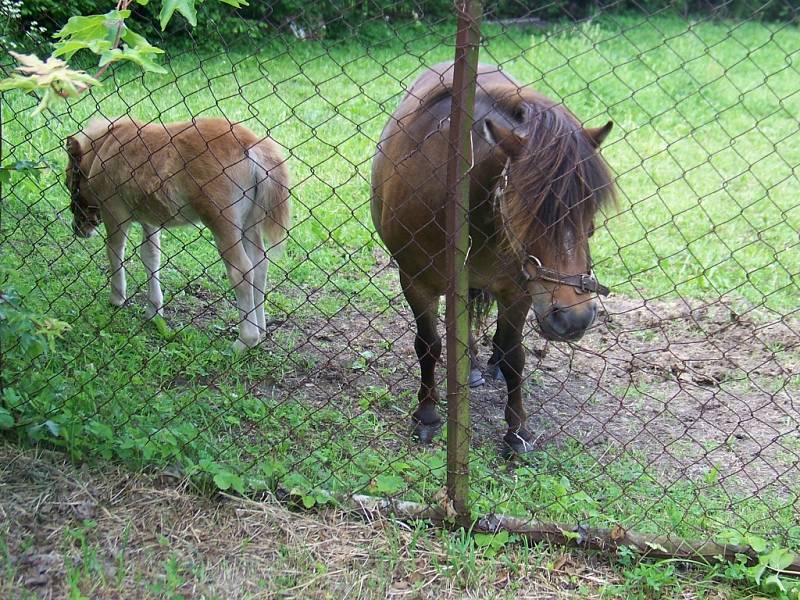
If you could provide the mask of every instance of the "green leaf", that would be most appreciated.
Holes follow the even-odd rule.
[[[746,543],[758,554],[765,552],[767,545],[766,540],[758,536],[748,534],[745,539]]]
[[[4,408],[0,407],[0,429],[11,429],[14,425],[15,422],[13,417],[9,411]]]
[[[82,49],[88,49],[97,55],[111,48],[112,41],[105,39],[98,39],[89,41],[79,40],[67,40],[55,43],[54,46],[53,56],[65,56],[68,60],[78,51]]]
[[[494,546],[502,546],[506,544],[510,539],[510,535],[508,531],[504,530],[495,535]]]
[[[164,0],[159,16],[162,32],[172,18],[176,10],[185,17],[189,24],[193,27],[197,25],[196,15],[195,0]]]
[[[766,562],[761,562],[758,564],[748,568],[748,572],[757,585],[761,585],[761,578],[767,567]]]
[[[794,553],[785,548],[779,547],[775,547],[765,556],[768,565],[772,569],[780,571],[784,570],[791,565],[794,559]]]
[[[225,491],[231,488],[242,494],[244,489],[244,483],[240,476],[228,471],[221,470],[214,475],[213,480],[219,489]]]
[[[143,52],[164,54],[164,50],[152,45],[141,35],[136,33],[130,29],[126,29],[125,33],[121,36],[121,40],[131,47],[139,50]]]
[[[148,57],[137,50],[126,47],[122,49],[117,48],[101,54],[99,65],[101,67],[109,63],[123,61],[127,60],[135,63],[142,67],[143,71],[154,72],[161,74],[167,74],[166,69],[149,59]]]
[[[227,4],[236,8],[238,8],[242,6],[249,6],[249,3],[245,0],[218,0],[221,2],[225,4]]]
[[[9,170],[5,169],[1,169],[0,172],[0,184],[4,184],[9,183],[11,178],[11,174]]]
[[[54,34],[55,38],[63,40],[72,40],[89,42],[106,39],[113,42],[120,27],[125,28],[124,22],[131,14],[131,10],[113,10],[101,15],[75,16],[70,18],[61,30]]]
[[[105,424],[98,421],[95,421],[89,424],[88,430],[98,436],[104,439],[110,440],[114,438],[114,433],[111,427]]]
[[[390,474],[380,474],[375,479],[376,488],[379,493],[386,494],[394,494],[406,488],[406,482],[402,477]]]
[[[780,578],[777,574],[772,574],[764,579],[763,586],[766,589],[775,588],[781,592],[785,593],[786,589],[783,583]]]

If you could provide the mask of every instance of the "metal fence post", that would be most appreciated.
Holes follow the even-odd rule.
[[[447,173],[448,196],[447,211],[447,265],[449,280],[446,302],[447,389],[447,494],[462,521],[469,520],[469,449],[471,432],[468,383],[470,367],[469,355],[468,274],[465,264],[469,247],[469,174],[472,158],[471,132],[473,117],[482,2],[473,0],[457,2],[458,24],[456,39],[453,90],[449,135],[449,151]]]

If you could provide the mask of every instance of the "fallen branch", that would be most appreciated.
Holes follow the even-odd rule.
[[[644,557],[694,560],[707,563],[734,562],[741,556],[746,557],[748,564],[757,564],[760,555],[748,545],[726,544],[711,541],[689,540],[670,535],[658,535],[629,531],[618,525],[611,528],[594,528],[554,523],[541,523],[518,517],[499,515],[491,513],[474,520],[471,530],[476,533],[496,533],[503,531],[519,535],[533,542],[546,542],[557,545],[603,551],[615,551],[625,547]],[[403,520],[426,520],[436,524],[454,523],[454,513],[450,507],[362,495],[343,496],[333,495],[340,504],[353,509],[370,519],[380,516],[389,516]],[[800,555],[795,554],[791,564],[781,573],[800,576]]]

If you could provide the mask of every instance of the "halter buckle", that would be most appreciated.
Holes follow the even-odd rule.
[[[524,278],[528,282],[535,280],[538,276],[538,271],[542,269],[543,267],[542,263],[537,257],[532,255],[528,255],[523,265],[522,272]],[[537,275],[532,275],[527,272],[526,265],[530,262],[534,263],[537,270]]]
[[[586,274],[579,274],[579,282],[577,286],[575,286],[577,293],[582,294],[590,293],[596,289],[595,280],[593,272]]]

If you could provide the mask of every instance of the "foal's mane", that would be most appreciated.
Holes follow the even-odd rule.
[[[576,244],[585,241],[588,226],[598,209],[615,198],[613,179],[606,163],[576,117],[565,107],[527,88],[504,82],[498,84],[481,86],[480,91],[491,98],[493,105],[508,115],[518,124],[514,132],[523,138],[522,151],[510,162],[508,190],[505,195],[505,225],[514,238],[522,243],[543,235],[557,243],[572,235]]]

